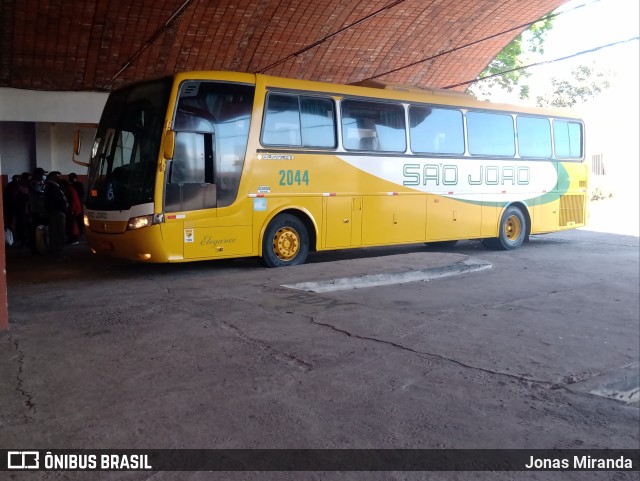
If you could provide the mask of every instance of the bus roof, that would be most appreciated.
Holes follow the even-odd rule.
[[[478,100],[464,92],[435,88],[421,88],[393,83],[374,80],[365,80],[349,84],[338,84],[326,82],[303,80],[249,73],[222,71],[192,71],[175,73],[176,81],[197,80],[219,80],[261,85],[267,88],[274,88],[294,91],[321,92],[336,96],[349,96],[373,98],[381,100],[390,100],[452,106],[462,108],[466,107],[485,110],[494,110],[572,118],[579,118],[575,111],[558,108],[542,108],[511,104],[496,103]]]

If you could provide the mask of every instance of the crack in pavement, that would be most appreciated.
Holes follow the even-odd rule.
[[[395,342],[368,336],[362,336],[343,329],[339,328],[334,325],[318,321],[312,316],[303,316],[308,318],[312,324],[326,327],[334,331],[352,338],[374,342],[391,346],[420,356],[424,358],[428,357],[440,359],[457,365],[467,369],[476,370],[490,374],[504,376],[520,381],[530,383],[553,390],[561,389],[568,393],[576,395],[595,397],[598,395],[591,393],[584,393],[570,389],[569,386],[580,383],[599,376],[635,365],[637,362],[630,363],[621,367],[617,367],[606,370],[602,372],[594,373],[582,377],[574,376],[571,380],[562,382],[554,382],[537,379],[501,371],[493,370],[472,365],[438,354],[421,351],[416,350]],[[622,402],[615,399],[612,400]]]
[[[315,367],[311,364],[291,353],[280,351],[271,347],[270,345],[263,341],[249,337],[245,334],[236,326],[224,321],[221,321],[217,323],[221,328],[232,333],[236,336],[244,341],[257,347],[261,350],[266,352],[275,359],[288,365],[296,368],[305,373],[310,371]]]
[[[466,369],[475,370],[489,374],[504,376],[519,381],[538,385],[553,390],[561,389],[573,394],[579,394],[565,387],[570,385],[582,382],[620,368],[613,368],[600,372],[578,375],[566,376],[559,382],[544,380],[502,371],[485,368],[466,363],[440,354],[416,350],[393,341],[367,336],[359,335],[331,324],[318,321],[314,316],[286,310],[290,314],[309,319],[312,324],[328,328],[338,333],[358,339],[383,344],[412,353],[424,358],[434,358],[455,364]],[[236,336],[268,353],[277,360],[296,367],[304,372],[314,369],[313,365],[292,354],[276,350],[263,341],[246,336],[238,327],[223,321],[218,323],[223,329],[233,332]],[[291,295],[282,300],[301,302],[301,297],[312,299],[323,299],[322,303],[325,308],[328,301],[322,296],[318,296],[311,293],[298,293],[293,300]],[[349,305],[360,306],[365,305],[357,302],[346,302],[330,298],[332,302],[341,305]],[[460,308],[455,307],[450,309],[444,309],[433,314],[446,314],[460,310]],[[264,290],[275,293],[287,292],[280,288],[271,288],[264,286]],[[545,293],[544,295],[561,293],[573,289],[561,289]],[[495,304],[482,303],[473,307],[491,307],[495,308]],[[539,297],[544,294],[536,294],[537,295],[524,297],[515,301]],[[302,301],[303,304],[319,307],[316,302]],[[248,299],[228,298],[235,301],[246,303]],[[600,282],[591,282],[588,286],[596,285]],[[514,300],[502,304],[509,305]]]
[[[378,338],[356,334],[331,324],[318,321],[314,316],[292,311],[286,311],[287,313],[309,319],[311,323],[328,328],[338,333],[354,338],[388,345],[417,355],[424,358],[434,358],[455,364],[466,369],[475,370],[489,374],[502,376],[522,382],[539,385],[544,388],[554,390],[562,389],[568,393],[584,395],[568,388],[572,384],[581,383],[590,379],[621,368],[613,368],[601,372],[578,374],[564,377],[559,381],[553,381],[543,380],[517,374],[475,366],[443,355],[413,349],[396,342]],[[332,303],[339,305],[345,305],[364,306],[364,304],[352,301],[347,302],[307,292],[299,293],[292,296],[287,295],[284,299],[276,294],[284,292],[281,288],[271,288],[264,285],[264,290],[275,294],[282,300],[298,302],[307,305],[326,308],[333,307]],[[560,294],[568,291],[575,290],[575,288],[563,288],[516,299],[500,304],[507,305],[527,299],[533,299],[551,294]],[[462,310],[458,307],[447,309],[442,309],[431,314],[433,315],[445,315]],[[495,303],[482,303],[474,306],[474,308],[495,308]],[[600,281],[587,283],[587,287],[599,285]],[[232,299],[241,302],[246,302],[246,299]],[[427,323],[415,326],[414,331]],[[261,342],[254,339],[249,340],[254,343]],[[316,302],[315,298],[323,300]],[[589,397],[595,395],[586,393]]]
[[[25,353],[20,349],[18,340],[13,338],[14,337],[9,333],[9,339],[18,354],[11,359],[15,359],[18,365],[18,370],[16,374],[16,391],[25,399],[24,404],[27,408],[35,414],[37,411],[36,405],[33,399],[33,395],[24,388],[24,363]],[[25,419],[27,422],[31,418],[25,414]]]
[[[331,324],[325,323],[318,321],[313,316],[307,316],[310,320],[310,322],[316,325],[327,327],[334,331],[357,339],[376,342],[382,344],[388,345],[421,356],[426,356],[443,360],[458,365],[467,369],[472,369],[496,375],[501,375],[521,381],[538,384],[550,387],[555,386],[555,383],[510,373],[503,372],[480,367],[467,364],[452,358],[437,354],[426,352],[416,350],[395,342],[367,336],[362,336],[337,327]]]
[[[577,291],[588,288],[597,287],[602,284],[602,281],[596,281],[587,283],[587,284],[542,291],[518,297],[514,297],[508,301],[500,302],[493,301],[477,303],[464,306],[456,306],[432,311],[428,313],[431,316],[435,317],[445,315],[455,314],[460,312],[464,312],[468,310],[487,309],[491,309],[495,310],[500,307],[507,306],[524,301],[540,299],[546,300],[550,295],[563,294]],[[408,307],[402,307],[400,310],[420,315],[428,314],[423,311],[419,311]],[[531,310],[532,308],[518,305],[518,308],[525,308]],[[424,323],[416,326],[416,329],[425,325],[428,323]]]

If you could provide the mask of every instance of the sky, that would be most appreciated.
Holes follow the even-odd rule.
[[[571,70],[581,64],[597,67],[609,73],[610,88],[584,104],[573,108],[586,121],[587,159],[596,154],[603,154],[608,171],[607,181],[611,183],[610,189],[620,196],[629,196],[636,201],[638,197],[640,178],[639,168],[640,162],[639,120],[640,116],[639,82],[640,60],[639,40],[607,48],[566,60],[528,69],[531,76],[525,82],[530,85],[531,92],[529,101],[520,101],[517,96],[495,91],[489,100],[499,102],[535,104],[536,96],[552,90],[551,77],[570,77]],[[544,43],[544,55],[532,55],[525,60],[526,64],[559,58],[612,43],[636,37],[640,34],[640,0],[571,0],[557,10],[567,12],[556,17]],[[575,9],[579,4],[585,7]]]
[[[554,19],[554,27],[549,34],[546,54],[550,57],[558,57],[573,53],[575,49],[584,50],[616,41],[638,36],[639,10],[639,0],[572,0],[560,7],[557,12],[568,11]],[[581,8],[575,8],[581,5],[586,5]]]
[[[542,60],[547,60],[559,58],[612,43],[633,38],[639,35],[640,14],[639,10],[640,2],[636,0],[573,0],[563,5],[558,11],[567,11],[554,19],[554,24],[545,41],[545,52]],[[639,68],[638,39],[631,42],[603,49],[567,60],[533,68],[531,73],[542,78],[568,72],[577,65],[595,63],[599,67],[613,72],[612,84],[638,89],[638,72]],[[571,10],[580,5],[586,6]]]
[[[556,59],[638,36],[640,28],[639,0],[571,0],[560,7],[556,12],[564,12],[553,19],[553,28],[547,33],[544,43],[545,54],[529,54],[524,60],[525,65]],[[599,68],[611,72],[610,82],[617,88],[638,90],[638,73],[639,67],[638,40],[606,48],[570,59],[526,69],[532,75],[526,81],[531,87],[530,101],[520,101],[516,96],[501,92],[495,92],[490,100],[523,103],[535,103],[536,95],[551,91],[550,78],[570,75],[571,70],[580,64],[595,65]]]

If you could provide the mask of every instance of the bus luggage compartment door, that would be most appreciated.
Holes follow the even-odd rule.
[[[349,196],[331,196],[325,198],[324,248],[334,248],[356,246],[361,245],[362,203],[362,198]]]

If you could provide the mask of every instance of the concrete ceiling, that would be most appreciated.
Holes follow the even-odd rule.
[[[216,0],[1,0],[0,5],[0,87],[47,90],[108,90],[128,82],[183,70],[231,70],[266,73],[279,76],[344,83],[356,82],[462,46],[537,19],[562,4],[564,0]],[[382,80],[417,86],[442,87],[474,78],[497,53],[519,33],[520,29],[387,75]],[[315,43],[319,45],[294,55]]]

